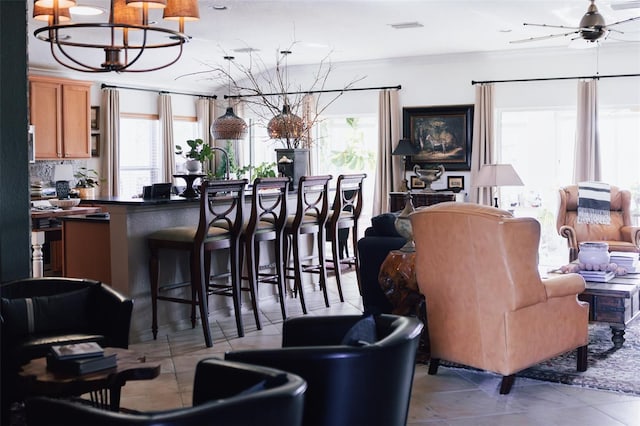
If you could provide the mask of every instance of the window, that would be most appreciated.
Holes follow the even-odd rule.
[[[186,141],[198,138],[198,125],[195,117],[182,117],[174,116],[173,121],[173,129],[174,145],[180,145],[186,152],[187,148]],[[185,168],[186,158],[183,156],[175,155],[175,169],[176,173],[183,173],[187,170]]]
[[[162,156],[159,147],[159,124],[157,116],[148,115],[120,114],[120,148],[119,159],[120,163],[119,176],[119,196],[129,198],[140,195],[144,186],[160,181],[162,174]]]
[[[576,115],[574,108],[507,110],[498,111],[498,162],[512,164],[524,183],[524,187],[504,187],[500,189],[500,204],[502,208],[512,210],[516,216],[526,216],[535,217],[541,223],[540,264],[557,266],[568,262],[568,252],[566,240],[558,235],[556,228],[556,218],[559,198],[558,189],[573,182]],[[638,163],[640,148],[637,142],[640,138],[640,112],[639,108],[601,107],[599,113],[599,131],[601,146],[602,181],[636,192],[640,192],[640,170]]]

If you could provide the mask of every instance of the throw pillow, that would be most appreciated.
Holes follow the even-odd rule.
[[[377,333],[375,320],[372,314],[367,314],[350,328],[343,338],[341,342],[342,345],[355,346],[364,346],[372,344],[377,341]]]
[[[398,237],[402,237],[398,233],[395,227],[395,223],[397,216],[393,213],[383,213],[371,219],[372,226],[377,236]]]
[[[1,303],[2,307],[3,331],[13,337],[18,337],[33,334],[38,334],[57,331],[82,330],[86,327],[88,320],[88,301],[91,289],[82,289],[75,291],[48,296],[42,296],[30,298],[8,299],[2,298]]]

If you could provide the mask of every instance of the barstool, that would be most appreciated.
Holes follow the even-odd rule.
[[[362,187],[366,174],[348,174],[338,176],[335,196],[332,208],[328,213],[326,228],[327,228],[327,239],[331,242],[332,254],[332,269],[334,270],[340,301],[345,302],[341,283],[341,265],[355,266],[357,283],[360,290],[360,276],[359,259],[357,247],[358,235],[358,221],[363,206]],[[353,254],[349,256],[348,245],[348,236],[350,232]],[[347,235],[345,240],[340,239],[341,231],[346,231]]]
[[[299,295],[303,314],[307,313],[302,286],[302,273],[318,274],[320,287],[324,294],[325,306],[329,307],[324,249],[325,245],[325,228],[328,210],[328,185],[332,175],[322,175],[320,176],[302,176],[299,180],[296,211],[294,215],[289,215],[284,229],[287,258],[287,279],[294,279],[294,292]],[[301,235],[313,235],[317,243],[317,255],[311,254],[301,257],[300,242]],[[294,262],[292,267],[288,266],[290,261]],[[317,263],[312,262],[317,258]],[[293,275],[288,274],[292,271]]]
[[[157,315],[157,301],[161,300],[191,305],[191,317],[192,327],[196,326],[196,305],[199,308],[206,346],[211,347],[212,343],[208,317],[207,285],[210,272],[212,250],[229,249],[230,273],[238,334],[243,335],[242,321],[240,315],[240,270],[238,266],[239,254],[239,240],[242,227],[244,192],[247,180],[233,180],[203,181],[200,186],[200,212],[198,226],[184,226],[161,229],[149,235],[147,239],[151,254],[149,267],[152,305],[152,330],[154,339],[156,339],[158,330]],[[160,249],[165,249],[189,251],[190,257],[190,282],[159,286],[159,264],[158,257]],[[159,295],[161,291],[170,290],[190,284],[191,292],[191,299]]]
[[[278,178],[258,178],[254,181],[252,191],[253,192],[250,217],[242,232],[241,239],[246,257],[247,279],[257,328],[261,329],[257,303],[258,297],[258,283],[266,283],[276,285],[283,319],[286,319],[286,305],[284,255],[283,231],[287,218],[287,200],[289,177],[280,177]],[[260,271],[260,242],[273,241],[274,245],[273,252],[276,261]],[[268,272],[269,268],[275,272]]]

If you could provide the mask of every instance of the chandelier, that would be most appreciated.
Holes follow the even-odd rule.
[[[35,0],[33,15],[36,20],[47,21],[47,25],[34,31],[35,37],[50,44],[51,53],[58,63],[70,69],[83,72],[146,72],[158,70],[174,64],[181,57],[184,44],[190,39],[184,32],[184,21],[199,20],[198,0],[110,0],[109,22],[70,23],[69,8],[76,5],[76,0]],[[174,54],[159,64],[145,65],[138,67],[134,66],[143,56],[144,52],[156,52],[160,48],[173,48]],[[148,10],[164,8],[163,18],[167,20],[179,20],[179,31],[149,25]],[[86,54],[90,48],[104,50],[104,63],[89,63],[90,54]]]
[[[230,100],[225,114],[217,118],[212,125],[210,131],[214,139],[239,140],[245,138],[247,131],[247,125],[245,121],[234,113]],[[226,56],[223,58],[229,62],[228,78],[229,84],[228,92],[231,92],[230,62],[235,58],[231,56]]]
[[[305,128],[303,119],[292,113],[288,101],[286,92],[288,88],[288,77],[287,56],[293,52],[286,50],[280,52],[284,57],[285,62],[284,67],[284,102],[282,112],[271,119],[267,126],[269,136],[273,139],[282,139],[286,140],[288,145],[291,140],[297,140],[303,136]]]

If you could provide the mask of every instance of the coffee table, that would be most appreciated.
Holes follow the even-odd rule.
[[[586,281],[586,290],[579,295],[579,299],[590,303],[589,314],[589,321],[609,323],[612,331],[612,341],[615,348],[620,348],[624,342],[625,326],[640,315],[640,273],[634,273],[614,278],[606,283]]]
[[[21,386],[25,396],[74,397],[89,393],[91,397],[91,403],[98,407],[118,411],[120,407],[121,388],[130,380],[148,380],[158,377],[160,370],[160,363],[152,362],[146,362],[146,358],[131,350],[108,347],[104,349],[105,355],[116,354],[118,367],[80,376],[54,372],[47,369],[46,358],[37,358],[24,365],[19,373]]]

